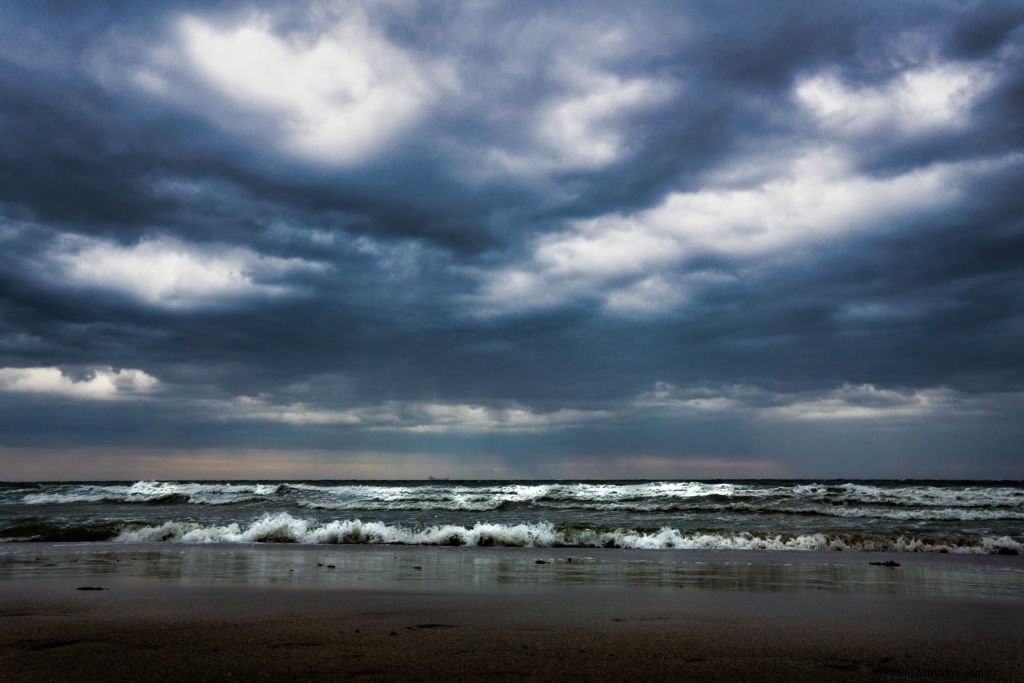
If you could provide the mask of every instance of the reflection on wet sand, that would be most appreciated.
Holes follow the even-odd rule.
[[[418,547],[215,545],[190,546],[94,544],[11,544],[0,547],[0,579],[44,577],[91,577],[124,580],[146,579],[187,584],[232,583],[324,588],[435,589],[512,585],[522,587],[610,587],[623,586],[678,590],[770,592],[818,591],[948,596],[990,596],[1019,597],[1024,595],[1024,562],[1015,557],[978,557],[901,554],[896,567],[877,566],[878,554],[846,553],[727,551],[628,551],[603,549],[459,548]]]

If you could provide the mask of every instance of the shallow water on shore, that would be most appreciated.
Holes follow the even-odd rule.
[[[828,592],[1010,598],[1024,600],[1024,564],[1019,557],[900,554],[855,553],[744,551],[642,551],[613,549],[489,548],[247,545],[231,544],[193,545],[90,543],[61,544],[11,543],[0,546],[0,580],[65,579],[98,584],[147,580],[185,585],[238,584],[301,588],[404,590],[488,589],[512,586],[519,588],[625,587],[688,591],[789,592],[824,591]],[[892,567],[876,564],[884,560],[899,565]]]

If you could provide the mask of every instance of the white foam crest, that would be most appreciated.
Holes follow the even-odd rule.
[[[276,484],[228,484],[149,482],[138,482],[129,488],[128,502],[155,501],[174,496],[184,496],[189,503],[215,505],[231,504],[256,498],[261,498],[275,495],[280,487]]]
[[[569,501],[573,503],[604,510],[627,509],[643,501],[663,504],[668,500],[695,498],[711,495],[733,496],[736,487],[732,484],[709,484],[698,482],[651,482],[631,484],[575,483],[541,486],[519,486],[515,500],[540,502],[549,507],[557,507],[557,501]]]
[[[44,493],[34,493],[25,495],[22,499],[23,503],[31,505],[48,504],[67,504],[100,502],[110,500],[121,500],[127,495],[128,487],[121,485],[106,485],[84,484],[82,485],[61,485],[57,491]]]
[[[847,483],[838,487],[845,493],[837,500],[855,502],[888,503],[906,506],[906,504],[941,507],[1024,506],[1024,489],[1009,487],[996,487],[990,488],[971,486],[945,487],[927,486],[881,487],[864,484]]]
[[[185,493],[189,494],[204,493],[253,493],[259,495],[269,495],[277,492],[280,484],[255,484],[178,482],[142,481],[132,484],[129,488],[129,494],[146,495],[164,495],[168,493]]]
[[[855,538],[819,533],[791,536],[780,534],[759,535],[748,533],[727,534],[713,533],[682,533],[675,529],[665,527],[654,533],[645,533],[623,530],[596,535],[591,539],[581,539],[581,545],[642,549],[759,550],[931,552],[966,554],[989,554],[1008,551],[1024,555],[1024,545],[1006,536],[998,538],[986,537],[975,543],[942,542],[930,539],[901,536],[895,538],[875,537]]]
[[[113,541],[118,542],[158,542],[173,541],[187,543],[211,543],[215,542],[234,543],[269,542],[303,542],[308,532],[308,522],[283,513],[276,515],[267,515],[244,528],[236,522],[221,526],[203,526],[197,523],[168,521],[161,525],[122,531]]]
[[[541,485],[514,485],[498,487],[495,491],[496,495],[507,497],[517,501],[527,501],[536,500],[550,494],[552,490],[559,487],[553,485],[543,484]]]
[[[187,543],[212,543],[216,542],[237,543],[274,542],[318,544],[352,543],[357,544],[460,545],[538,546],[543,547],[565,543],[559,534],[550,523],[509,525],[478,523],[469,528],[456,525],[429,526],[422,529],[388,525],[382,522],[363,522],[359,520],[337,520],[322,524],[295,518],[286,513],[265,516],[244,527],[236,523],[220,526],[202,526],[195,523],[169,521],[161,525],[123,531],[114,540],[118,542],[156,542],[173,541]]]
[[[831,516],[851,518],[879,518],[897,520],[974,521],[1007,519],[1024,520],[1024,511],[1014,511],[1003,509],[934,508],[912,509],[863,508],[839,506],[820,506],[812,509],[816,512]]]
[[[469,494],[454,493],[448,501],[440,501],[447,504],[440,506],[445,509],[449,508],[454,510],[471,511],[480,511],[493,510],[497,508],[501,501],[493,496],[485,496]]]
[[[581,536],[580,545],[650,550],[669,549],[739,550],[818,550],[833,549],[824,535],[802,536],[787,538],[781,535],[759,536],[747,533],[731,534],[706,533],[698,532],[685,534],[674,528],[664,527],[656,532],[643,532],[632,530],[619,530],[597,534],[592,532]]]
[[[453,508],[469,511],[482,511],[495,510],[508,503],[535,503],[549,495],[556,486],[548,485],[507,485],[482,488],[472,487],[458,488],[451,491],[451,503]]]
[[[560,537],[552,525],[546,523],[509,525],[477,523],[471,528],[455,525],[428,526],[422,529],[386,525],[382,522],[362,522],[358,519],[332,522],[312,532],[309,539],[316,543],[374,543],[420,545],[458,545],[477,546],[488,545],[511,546],[533,546],[544,547],[558,544]]]
[[[190,503],[213,504],[229,504],[255,497],[272,496],[279,490],[279,484],[228,484],[186,483],[151,481],[141,481],[128,485],[92,485],[74,486],[62,492],[28,494],[21,499],[24,504],[63,504],[105,502],[139,503],[154,502],[178,496],[185,498]]]
[[[328,486],[294,483],[286,484],[290,489],[314,493],[330,501],[358,501],[364,505],[373,503],[384,504],[391,502],[423,498],[430,500],[445,496],[451,489],[450,487],[418,486],[381,486],[358,484],[352,484]]]
[[[555,547],[610,547],[649,550],[672,549],[731,550],[777,550],[935,552],[989,554],[999,552],[1024,553],[1024,544],[1008,536],[973,539],[930,539],[901,535],[897,537],[813,533],[800,535],[704,532],[684,532],[667,526],[653,531],[627,529],[601,532],[589,529],[562,531],[547,522],[508,525],[478,522],[470,527],[455,525],[435,525],[418,528],[387,524],[381,521],[337,520],[324,523],[294,517],[285,513],[264,516],[247,525],[237,524],[204,526],[191,522],[175,522],[123,531],[114,540],[119,542],[246,543],[375,544]]]
[[[737,488],[735,484],[722,483],[712,484],[700,482],[653,482],[637,484],[615,485],[580,485],[579,492],[584,500],[591,496],[609,499],[663,498],[684,499],[714,495],[731,496],[735,494]]]
[[[490,501],[475,501],[471,499],[461,500],[429,501],[416,500],[394,501],[364,501],[360,500],[338,501],[325,500],[317,501],[297,501],[296,506],[311,510],[348,511],[405,511],[409,510],[430,511],[450,511],[457,510],[467,512],[485,512],[495,510],[501,504]]]
[[[1008,551],[1015,552],[1019,555],[1024,555],[1024,544],[1016,541],[1008,536],[996,537],[998,538],[988,537],[981,538],[981,543],[986,553],[996,553],[1002,551]]]
[[[390,505],[379,505],[371,507],[363,501],[357,500],[321,501],[299,500],[296,504],[298,507],[311,510],[331,510],[335,511],[356,510],[365,510],[372,509],[385,510],[390,509]]]
[[[321,498],[310,500],[300,500],[296,502],[299,507],[316,510],[348,510],[377,511],[402,510],[453,510],[482,512],[496,510],[501,504],[503,500],[485,496],[454,493],[442,498],[418,497],[392,497],[382,500],[355,498]]]
[[[801,497],[818,497],[826,495],[828,491],[828,486],[826,485],[815,483],[792,486],[791,491]]]
[[[23,504],[34,505],[57,504],[67,504],[87,502],[101,502],[109,497],[101,493],[85,494],[34,493],[25,495],[22,499]]]
[[[487,487],[450,485],[404,487],[384,486],[346,485],[329,487],[288,484],[289,487],[317,494],[297,501],[298,506],[310,509],[341,510],[404,510],[408,509],[431,510],[494,511],[507,502],[531,502],[543,497],[552,487],[548,485],[511,485]]]
[[[735,496],[739,491],[737,485],[727,483],[709,484],[697,482],[678,483],[668,482],[666,483],[659,483],[652,486],[652,493],[657,496],[665,495],[675,498],[689,498],[713,495],[728,496]]]

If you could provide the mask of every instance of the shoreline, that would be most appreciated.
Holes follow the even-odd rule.
[[[1024,558],[1018,556],[895,552],[771,550],[654,550],[567,548],[377,545],[329,545],[212,543],[208,544],[95,542],[89,543],[0,543],[0,580],[52,577],[108,577],[113,580],[158,580],[199,585],[207,582],[298,587],[399,590],[406,588],[458,589],[470,585],[480,587],[503,585],[608,588],[622,587],[696,590],[849,592],[967,597],[1024,596]]]
[[[517,548],[462,548],[335,546],[145,544],[6,544],[0,547],[0,667],[8,680],[210,680],[236,676],[254,680],[366,678],[370,680],[611,680],[680,677],[697,680],[858,680],[929,671],[1007,680],[1024,678],[1024,564],[1016,557],[786,551],[642,551]],[[899,562],[898,569],[867,564],[889,559]]]

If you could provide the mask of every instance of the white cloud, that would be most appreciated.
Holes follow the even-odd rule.
[[[656,382],[650,390],[639,395],[632,402],[632,407],[644,412],[665,413],[677,415],[695,415],[725,413],[744,410],[749,400],[762,394],[761,390],[751,386],[733,385],[713,387],[705,386],[697,386],[682,388],[667,382]]]
[[[571,222],[566,230],[538,237],[526,262],[481,274],[482,287],[475,301],[488,313],[545,308],[581,299],[598,298],[614,313],[637,313],[674,306],[686,300],[685,290],[701,283],[688,282],[688,260],[702,255],[722,255],[741,262],[757,259],[759,267],[766,266],[765,257],[794,258],[795,250],[861,231],[891,226],[893,220],[939,211],[957,201],[960,184],[989,168],[984,164],[940,164],[888,177],[874,177],[858,173],[839,150],[813,150],[777,167],[776,173],[745,187],[719,187],[714,185],[692,192],[672,192],[656,207],[629,214],[617,213]]]
[[[254,397],[242,396],[226,401],[203,401],[204,405],[223,419],[276,422],[297,425],[348,425],[376,431],[426,433],[468,433],[502,431],[521,432],[534,432],[556,430],[607,418],[611,415],[604,411],[562,409],[546,412],[539,412],[516,405],[496,407],[463,403],[423,402],[391,402],[340,409],[316,407],[303,402],[277,403],[267,397]]]
[[[269,239],[279,244],[290,245],[295,244],[320,248],[334,246],[338,243],[351,240],[350,235],[338,229],[320,229],[294,225],[281,220],[274,220],[263,230],[263,234]]]
[[[354,166],[398,143],[423,119],[443,107],[446,116],[472,120],[474,126],[495,127],[502,141],[495,144],[460,135],[431,141],[452,150],[463,149],[470,162],[464,173],[471,177],[516,176],[528,182],[555,171],[599,169],[629,156],[638,140],[628,123],[632,117],[672,100],[682,84],[662,74],[641,77],[617,71],[618,63],[635,60],[638,53],[665,49],[647,21],[618,15],[613,22],[555,11],[514,21],[491,16],[487,6],[462,5],[448,13],[443,50],[423,50],[391,40],[380,25],[398,15],[402,22],[415,22],[415,12],[398,4],[387,8],[321,3],[308,8],[252,13],[227,21],[195,14],[181,16],[168,43],[144,47],[128,36],[112,40],[89,61],[93,76],[113,89],[128,85],[202,116],[233,135],[268,143],[288,155],[321,165]],[[536,88],[538,79],[544,84],[535,97],[522,98],[523,90]]]
[[[860,135],[886,130],[906,134],[918,134],[940,129],[958,128],[967,122],[971,103],[989,88],[991,81],[981,69],[963,64],[947,63],[904,71],[883,85],[858,87],[843,82],[837,74],[826,72],[807,77],[798,82],[794,91],[797,102],[814,116],[822,127],[840,133]]]
[[[468,404],[427,403],[413,403],[399,407],[400,422],[398,428],[403,431],[424,432],[487,432],[500,431],[531,432],[548,431],[570,427],[608,418],[610,413],[603,411],[564,409],[547,412],[537,412],[520,406],[502,407],[492,407]]]
[[[344,166],[359,163],[393,142],[422,116],[440,93],[454,86],[452,71],[442,63],[429,62],[390,43],[357,7],[342,16],[329,16],[328,10],[311,19],[319,32],[315,35],[292,35],[275,26],[270,15],[255,14],[234,25],[221,25],[197,16],[183,16],[177,23],[176,42],[150,49],[128,78],[133,85],[159,97],[169,99],[215,122],[230,133],[266,132],[282,152],[315,163]],[[196,80],[205,86],[205,91],[195,91]],[[108,67],[99,76],[109,80]]]
[[[887,178],[874,178],[855,173],[836,152],[813,152],[799,158],[773,178],[756,187],[745,189],[706,189],[691,193],[671,193],[660,206],[632,215],[614,214],[575,223],[571,231],[541,239],[534,257],[549,272],[568,275],[579,273],[600,276],[626,275],[676,262],[689,255],[716,253],[733,256],[761,254],[811,238],[822,237],[875,225],[905,210],[953,200],[946,193],[953,175],[948,167],[938,166]]]
[[[223,418],[284,423],[297,425],[360,424],[363,418],[355,410],[332,410],[313,407],[301,402],[278,404],[261,397],[240,396],[228,401],[207,401],[203,403],[218,412]]]
[[[935,388],[908,390],[881,389],[871,384],[845,385],[819,396],[799,397],[786,404],[763,409],[762,413],[769,417],[803,420],[869,420],[920,417],[955,410],[961,400],[954,391],[944,388]]]
[[[538,15],[523,14],[514,21],[477,18],[463,25],[454,38],[456,53],[475,44],[501,45],[493,60],[478,64],[466,58],[459,61],[463,82],[478,84],[475,90],[464,89],[458,102],[478,123],[493,127],[496,135],[481,144],[468,143],[465,154],[471,165],[463,172],[474,179],[507,180],[534,185],[551,196],[572,191],[549,185],[546,180],[551,173],[598,170],[628,158],[646,142],[635,119],[671,102],[683,91],[683,81],[665,72],[638,73],[636,63],[670,49],[663,34],[655,29],[651,14],[624,7],[612,17],[553,8]],[[690,37],[680,16],[657,19],[672,22],[672,44]],[[463,5],[463,19],[477,13],[482,5]]]
[[[172,309],[184,309],[216,304],[254,295],[272,296],[286,294],[292,291],[288,286],[274,282],[284,276],[296,272],[322,270],[322,265],[300,260],[264,256],[246,249],[223,247],[202,247],[163,237],[143,240],[130,247],[104,240],[64,235],[48,252],[46,277],[59,279],[59,283],[119,292],[147,304]]]
[[[637,141],[630,137],[628,126],[631,117],[669,101],[679,90],[679,85],[666,79],[644,78],[625,78],[595,66],[585,67],[563,65],[555,70],[554,77],[560,86],[557,92],[539,105],[530,115],[527,124],[531,127],[530,146],[525,149],[492,149],[487,155],[492,164],[511,174],[527,177],[568,170],[595,170],[629,157]]]
[[[139,369],[94,368],[75,376],[67,374],[57,367],[35,367],[13,368],[0,368],[0,391],[7,392],[52,395],[79,399],[108,400],[140,395],[153,391],[160,384],[156,378]]]
[[[629,151],[627,134],[620,126],[629,115],[667,101],[677,90],[671,83],[650,79],[624,79],[611,74],[586,72],[575,77],[572,89],[565,96],[547,104],[542,108],[537,130],[538,138],[554,152],[556,165],[560,168],[599,168],[619,160]]]
[[[687,289],[658,275],[654,275],[632,283],[624,288],[612,290],[605,299],[605,306],[609,311],[622,315],[656,315],[679,307],[687,299]]]
[[[207,413],[223,419],[278,423],[301,426],[336,425],[371,431],[428,434],[538,433],[647,417],[675,420],[686,419],[740,418],[781,422],[808,422],[895,421],[998,413],[1024,405],[1024,393],[965,394],[946,387],[886,388],[870,384],[849,384],[827,389],[779,392],[748,384],[678,386],[667,382],[656,382],[651,389],[628,400],[600,409],[561,408],[542,412],[518,404],[492,405],[430,401],[390,401],[377,404],[332,408],[301,402],[280,403],[267,396],[241,396],[228,400],[200,400]]]
[[[945,387],[901,388],[884,388],[868,383],[843,385],[832,389],[785,392],[770,391],[753,385],[734,385],[682,387],[659,381],[652,389],[638,396],[633,402],[634,409],[655,414],[693,417],[700,416],[739,416],[781,421],[815,421],[819,422],[882,421],[965,415],[993,414],[1024,405],[1024,394],[1012,392],[969,394]]]

